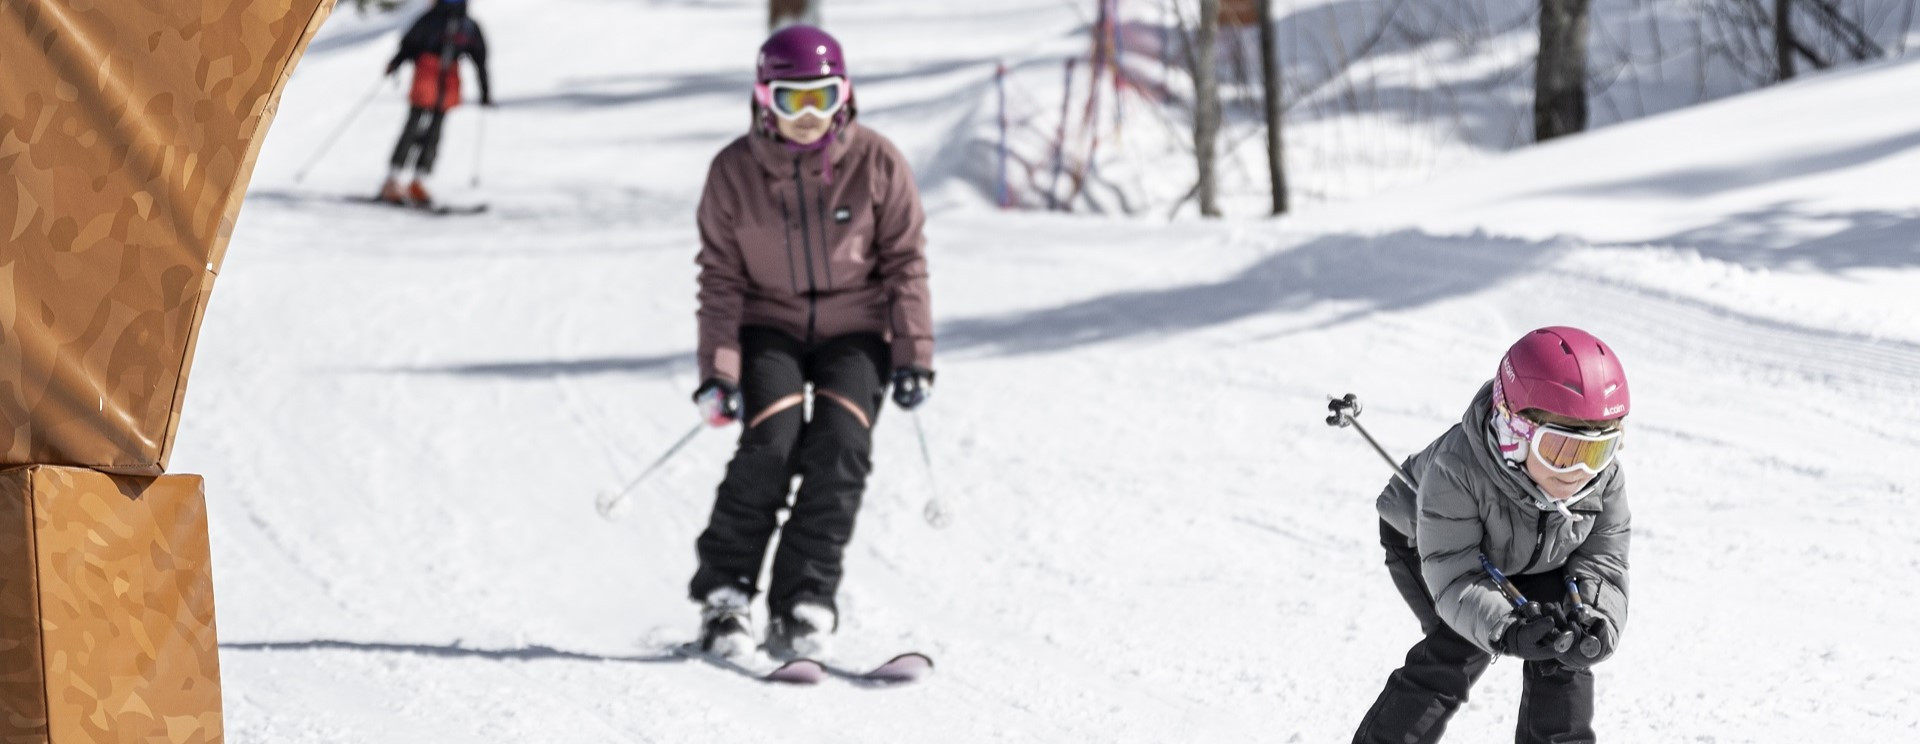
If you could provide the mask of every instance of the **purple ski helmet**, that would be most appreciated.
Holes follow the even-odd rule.
[[[1625,416],[1630,412],[1629,388],[1623,368],[1612,349],[1593,335],[1572,327],[1557,326],[1538,329],[1525,335],[1510,348],[1500,362],[1497,377],[1509,411],[1516,414],[1533,409],[1572,419],[1591,421],[1615,420]]]
[[[822,29],[807,25],[792,25],[775,32],[761,46],[758,57],[758,82],[765,83],[774,80],[802,80],[833,76],[848,77],[842,50],[836,39]]]
[[[810,25],[799,24],[785,27],[775,32],[762,44],[758,55],[756,88],[754,98],[754,119],[761,132],[770,136],[776,131],[774,117],[768,109],[768,83],[777,80],[810,80],[828,77],[839,77],[846,80],[844,103],[834,115],[833,130],[839,132],[856,114],[854,90],[839,42],[824,30]]]

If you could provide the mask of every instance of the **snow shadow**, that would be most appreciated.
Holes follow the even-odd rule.
[[[1920,208],[1908,211],[1868,210],[1834,212],[1811,209],[1792,203],[1782,203],[1731,215],[1718,223],[1646,241],[1694,248],[1700,255],[1753,269],[1809,268],[1827,271],[1843,271],[1851,269],[1893,269],[1920,266]],[[1821,237],[1803,238],[1809,224],[1828,225],[1841,222],[1841,228]]]
[[[1920,147],[1920,130],[1871,141],[1863,141],[1818,151],[1751,162],[1745,166],[1701,167],[1659,172],[1640,177],[1586,184],[1547,191],[1544,195],[1597,196],[1644,196],[1706,199],[1724,192],[1753,189],[1774,182],[1800,179],[1824,173],[1855,167],[1886,158]]]
[[[676,663],[685,661],[685,657],[671,653],[648,655],[609,656],[563,650],[536,644],[517,648],[491,649],[464,647],[457,642],[444,646],[317,639],[304,641],[236,643],[220,643],[221,651],[344,651],[381,654],[399,654],[441,658],[476,658],[500,661],[564,660],[639,663]]]
[[[753,89],[753,71],[746,66],[721,72],[707,72],[673,75],[656,74],[601,76],[564,80],[559,91],[545,95],[523,96],[500,100],[499,106],[518,108],[562,108],[628,106],[693,97],[738,96],[744,113]],[[969,57],[925,61],[893,72],[863,72],[858,75],[858,85],[866,86],[951,74],[962,67],[980,67],[991,73],[996,59],[992,57]]]
[[[1223,281],[1158,289],[1125,291],[1045,309],[941,323],[936,337],[942,351],[980,350],[1002,354],[1042,353],[1119,340],[1177,335],[1271,313],[1303,311],[1324,303],[1342,303],[1350,308],[1296,332],[1330,327],[1378,312],[1408,310],[1485,290],[1541,263],[1556,248],[1552,245],[1481,237],[1449,238],[1411,232],[1376,237],[1329,236],[1263,258]]]
[[[393,367],[374,370],[380,372],[416,375],[443,375],[477,377],[498,377],[522,379],[543,379],[608,374],[664,374],[679,366],[692,364],[695,352],[689,350],[680,352],[647,356],[593,358],[574,360],[499,362],[413,367]]]

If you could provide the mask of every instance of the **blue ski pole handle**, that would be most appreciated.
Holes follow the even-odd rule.
[[[1498,568],[1493,565],[1484,553],[1479,556],[1484,570],[1494,582],[1497,589],[1524,617],[1531,618],[1539,616],[1541,612],[1539,605],[1528,600],[1518,589]]]

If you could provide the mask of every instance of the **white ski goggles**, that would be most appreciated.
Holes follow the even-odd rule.
[[[756,85],[756,96],[760,104],[782,119],[795,120],[810,112],[828,118],[834,116],[844,105],[850,94],[850,83],[846,78],[837,76],[803,81],[776,80]]]
[[[1602,431],[1572,429],[1551,424],[1536,424],[1529,441],[1533,454],[1543,467],[1555,473],[1569,473],[1577,470],[1597,475],[1611,463],[1621,446],[1623,430],[1619,428]]]

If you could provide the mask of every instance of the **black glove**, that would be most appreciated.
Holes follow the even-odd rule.
[[[912,410],[925,402],[932,395],[935,373],[931,370],[915,366],[896,368],[892,377],[893,389],[892,396],[897,405],[906,410]]]
[[[1580,611],[1576,611],[1570,619],[1570,626],[1576,635],[1576,640],[1570,648],[1556,657],[1563,665],[1575,668],[1587,668],[1606,660],[1613,654],[1617,640],[1617,634],[1608,620],[1598,612],[1584,607]]]
[[[743,406],[742,397],[739,388],[734,382],[720,378],[708,378],[693,395],[693,399],[701,411],[703,417],[710,426],[719,427],[730,424],[740,417]]]
[[[1504,631],[1499,645],[1501,653],[1530,661],[1555,659],[1574,646],[1571,635],[1562,628],[1563,619],[1554,612],[1535,609],[1534,614],[1515,610],[1516,620]],[[1537,609],[1543,606],[1531,605]]]

